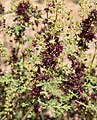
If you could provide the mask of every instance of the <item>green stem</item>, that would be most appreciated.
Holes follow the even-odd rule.
[[[27,113],[25,115],[22,120],[26,120],[26,119],[30,112],[33,108],[34,105],[36,104],[38,97],[34,100],[34,103],[33,104]]]
[[[96,46],[95,44],[95,48],[93,56],[91,61],[90,66],[89,72],[91,72],[91,71],[93,64],[94,60],[96,56]]]
[[[27,117],[30,112],[33,108],[33,106],[32,106],[23,118],[22,120],[26,120]]]

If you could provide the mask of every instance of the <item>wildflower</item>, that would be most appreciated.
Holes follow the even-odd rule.
[[[95,9],[93,9],[88,16],[89,17],[83,20],[81,25],[82,27],[82,29],[79,35],[78,35],[80,39],[78,42],[78,46],[81,47],[83,48],[81,49],[86,49],[89,47],[85,44],[90,42],[94,40],[92,39],[96,39],[95,33],[93,25],[96,25],[97,23],[97,10]]]
[[[22,16],[22,20],[25,22],[29,22],[30,16],[29,18],[28,11],[30,5],[29,2],[23,2],[19,4],[15,12],[18,16]],[[17,18],[14,19],[17,20]]]
[[[31,92],[31,96],[36,97],[38,97],[41,91],[41,87],[37,87],[36,84],[33,84],[32,88],[30,92]]]
[[[20,3],[17,8],[16,11],[17,15],[24,15],[25,13],[25,11],[26,13],[29,7],[29,2],[26,3],[22,2],[24,3]]]
[[[93,98],[96,102],[97,98],[97,92],[91,94],[92,100]]]
[[[48,5],[50,7],[54,7],[55,6],[54,2],[49,2]]]

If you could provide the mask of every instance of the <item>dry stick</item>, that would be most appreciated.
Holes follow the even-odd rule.
[[[5,116],[0,120],[5,120],[6,116]]]

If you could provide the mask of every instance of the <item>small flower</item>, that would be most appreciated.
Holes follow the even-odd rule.
[[[97,98],[97,92],[91,94],[91,98],[95,100],[96,102]]]
[[[41,91],[41,87],[40,86],[38,87],[37,88],[36,84],[33,84],[31,91],[30,90],[31,96],[36,97],[38,97],[39,96]]]
[[[84,91],[83,85],[84,83],[83,79],[84,80],[83,78],[85,77],[85,70],[86,66],[82,63],[79,61],[78,60],[76,57],[69,54],[68,57],[70,61],[71,59],[72,65],[71,63],[71,68],[73,68],[73,72],[72,72],[67,75],[68,76],[64,78],[66,79],[64,82],[65,90],[64,88],[65,92],[67,92],[68,94],[69,91],[67,91],[69,87],[69,90],[71,90],[71,91],[79,96],[81,96],[82,92],[83,91]],[[75,54],[79,56],[79,53],[78,52],[74,52],[77,53]]]
[[[97,23],[97,10],[95,9],[93,9],[88,16],[88,18],[87,18],[82,21],[81,27],[82,25],[82,29],[80,33],[79,35],[78,33],[78,35],[80,39],[81,40],[79,40],[77,45],[83,49],[84,50],[88,49],[88,46],[85,44],[90,42],[94,40],[92,39],[96,39],[95,33],[93,25],[96,25]]]
[[[50,7],[54,7],[55,6],[54,2],[49,2],[48,5]]]
[[[13,47],[11,52],[12,54],[10,58],[10,63],[14,63],[18,62],[19,59],[18,58],[16,54],[16,49],[14,48]]]
[[[58,42],[54,44],[54,47],[53,52],[57,58],[59,56],[60,54],[60,52],[61,54],[63,50],[63,46],[60,44],[61,43],[56,40]]]
[[[21,2],[17,7],[16,11],[15,12],[19,17],[22,16],[21,19],[22,20],[25,22],[29,22],[30,16],[29,18],[28,11],[30,5],[29,2]],[[16,18],[13,20],[16,21],[18,19]]]
[[[42,80],[48,81],[46,80],[50,79],[50,76],[45,74],[46,73],[41,73],[41,75],[40,73],[36,79],[39,81],[44,81]]]
[[[30,19],[27,13],[26,12],[23,16],[23,21],[25,22],[29,22]]]
[[[32,42],[32,46],[35,47],[37,46],[37,41],[33,40]]]
[[[28,3],[30,2],[23,3],[25,2],[21,3],[20,3],[17,8],[16,11],[17,15],[24,15],[25,13],[28,9],[30,4]]]
[[[39,115],[40,111],[39,110],[40,105],[39,107],[39,103],[35,103],[37,104],[34,104],[33,112],[34,112]]]

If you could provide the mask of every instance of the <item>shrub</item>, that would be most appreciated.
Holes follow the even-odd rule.
[[[15,7],[12,3],[11,11],[5,12],[2,4],[0,4],[1,17],[0,24],[0,30],[1,34],[8,35],[9,37],[8,45],[11,46],[10,51],[8,48],[4,43],[5,42],[0,43],[0,51],[1,53],[0,58],[1,62],[0,75],[0,119],[3,120],[39,120],[56,119],[68,119],[77,115],[78,115],[79,119],[87,119],[89,120],[97,118],[97,72],[96,74],[97,46],[96,37],[97,13],[96,4],[90,4],[86,1],[80,1],[79,3],[81,8],[79,12],[80,17],[80,21],[74,21],[72,17],[72,13],[66,9],[66,5],[63,0],[59,0],[61,1],[53,0],[46,1],[46,5],[43,9],[39,9],[39,7],[35,6],[28,1],[20,1]],[[13,14],[13,23],[10,25],[8,25],[5,18],[4,14]],[[27,29],[31,29],[32,34],[29,38],[29,34],[26,35]],[[91,45],[93,46],[92,53],[88,54],[89,50],[91,50]]]

